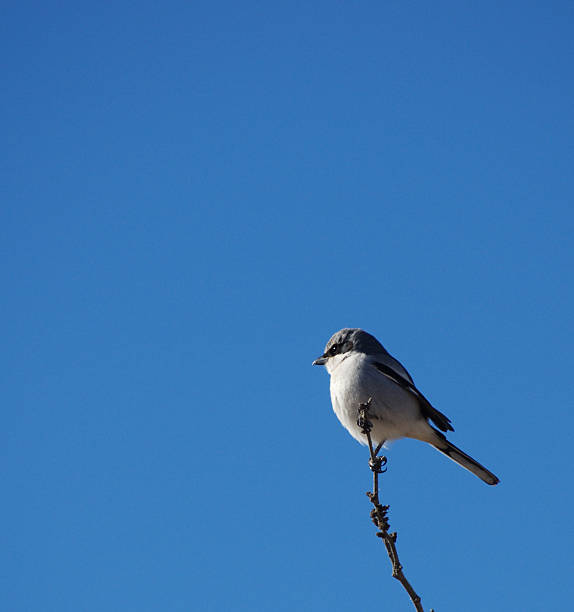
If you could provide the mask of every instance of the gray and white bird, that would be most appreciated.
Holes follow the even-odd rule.
[[[371,438],[376,445],[402,438],[412,438],[426,442],[488,484],[495,485],[500,481],[496,476],[448,440],[442,432],[453,431],[450,419],[433,407],[415,385],[410,375],[400,362],[392,357],[374,336],[358,328],[345,328],[334,334],[327,343],[323,355],[314,361],[312,365],[324,365],[330,375],[330,393],[334,411],[340,421],[353,437],[361,443],[366,444],[366,437],[357,423],[359,405],[371,399],[368,418],[372,423]]]

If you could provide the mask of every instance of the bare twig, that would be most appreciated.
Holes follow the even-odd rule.
[[[382,442],[374,449],[371,437],[372,422],[368,419],[371,397],[367,402],[360,404],[357,424],[367,438],[370,454],[369,465],[373,473],[373,491],[366,493],[374,507],[371,513],[371,519],[378,529],[376,535],[382,539],[392,564],[392,576],[399,581],[407,592],[417,612],[424,612],[420,598],[404,575],[396,547],[397,532],[389,533],[390,527],[387,514],[389,509],[389,505],[381,505],[379,498],[379,485],[378,478],[386,469],[387,460],[385,456],[377,456],[382,446]]]

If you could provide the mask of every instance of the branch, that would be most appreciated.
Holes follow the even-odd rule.
[[[389,509],[389,505],[381,505],[379,498],[379,485],[378,476],[386,470],[387,457],[383,456],[377,456],[382,446],[382,442],[374,449],[371,437],[372,423],[368,418],[372,397],[367,402],[360,404],[357,424],[367,438],[370,454],[369,465],[373,473],[373,491],[366,493],[374,507],[370,515],[373,522],[378,528],[376,535],[383,540],[390,560],[392,564],[392,576],[399,581],[407,592],[417,612],[424,612],[420,598],[404,575],[396,547],[397,532],[389,533],[390,526],[387,514]]]

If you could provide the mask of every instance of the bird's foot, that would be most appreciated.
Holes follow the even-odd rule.
[[[386,472],[387,457],[383,456],[377,456],[369,459],[369,466],[372,471],[379,474]]]

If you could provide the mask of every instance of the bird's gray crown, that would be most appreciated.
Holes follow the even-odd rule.
[[[333,346],[343,346],[350,342],[352,346],[348,349],[367,354],[378,354],[387,352],[380,342],[372,335],[359,328],[344,328],[334,334],[327,343],[325,349],[325,354],[328,354],[330,350]]]

